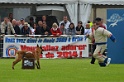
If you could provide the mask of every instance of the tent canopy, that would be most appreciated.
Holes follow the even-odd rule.
[[[64,7],[60,6],[52,6],[54,5],[50,6],[44,6],[46,5],[42,6],[37,6],[36,11],[37,11],[50,10],[51,10],[64,11],[65,11]]]
[[[17,3],[20,4],[18,3],[23,4],[21,3],[26,4],[66,4],[78,2],[78,0],[0,0],[0,3],[15,3],[15,4]]]
[[[84,21],[84,25],[86,23],[90,16],[91,11],[92,7],[92,4],[107,5],[124,5],[124,0],[0,0],[0,3],[7,3],[22,4],[61,4],[65,5],[66,8],[69,14],[71,21],[72,23],[73,21],[76,26],[78,20],[78,16],[80,21],[81,20],[83,23]],[[59,10],[60,8],[62,12],[63,11],[65,10],[61,7],[59,7]],[[40,10],[44,10],[43,8],[39,7],[38,9]],[[55,8],[55,7],[56,6],[52,7]],[[57,9],[55,10],[58,10],[58,7]],[[51,9],[53,8],[48,8]],[[79,17],[78,15],[79,12]],[[78,5],[79,3],[79,7]]]
[[[124,5],[124,0],[79,0],[80,4],[85,4],[83,3],[88,4],[86,3],[92,4],[96,4],[109,5]]]

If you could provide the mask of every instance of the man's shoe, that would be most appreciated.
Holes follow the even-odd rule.
[[[100,67],[106,67],[106,63],[99,63]]]
[[[91,64],[96,64],[92,62],[91,62]]]
[[[111,58],[108,58],[106,65],[107,66],[110,64],[111,60]]]

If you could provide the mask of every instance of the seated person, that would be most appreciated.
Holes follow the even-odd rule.
[[[82,24],[82,21],[79,21],[77,26],[76,27],[76,34],[79,35],[84,35],[84,28]]]
[[[70,23],[69,28],[67,28],[66,33],[68,35],[76,35],[76,31],[75,28],[74,23]]]
[[[41,35],[51,35],[50,29],[47,25],[46,22],[43,22],[43,25],[41,29]]]
[[[66,35],[66,31],[65,24],[63,23],[61,23],[59,29],[60,27],[60,29],[62,33],[62,35]]]
[[[29,36],[31,33],[31,29],[30,31],[29,25],[26,21],[24,24],[24,25],[21,30],[21,35],[24,35]]]
[[[84,34],[87,35],[85,34],[90,34],[91,32],[90,24],[88,23],[87,22]]]
[[[57,23],[53,23],[52,27],[50,31],[51,31],[52,35],[57,36],[58,36],[62,35],[62,31],[61,33],[60,28],[59,29]]]

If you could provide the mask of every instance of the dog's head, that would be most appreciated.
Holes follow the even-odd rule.
[[[40,47],[37,43],[36,51],[37,49],[37,53],[38,52],[41,54],[43,54],[42,44]]]

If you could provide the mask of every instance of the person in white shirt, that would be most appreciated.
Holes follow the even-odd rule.
[[[103,55],[103,53],[105,50],[107,46],[107,38],[109,38],[114,42],[116,42],[116,39],[113,34],[109,31],[101,27],[99,27],[99,24],[95,22],[93,25],[94,31],[92,33],[88,34],[85,35],[90,39],[94,38],[95,40],[96,48],[93,54],[93,57],[97,59],[99,63],[100,66],[103,67],[108,66],[110,64],[111,58],[107,58],[109,57]]]
[[[87,23],[85,29],[84,35],[91,33],[91,30],[90,25],[91,24]]]
[[[70,24],[70,21],[69,21],[67,16],[64,16],[63,19],[64,20],[59,23],[59,28],[61,25],[61,23],[65,23],[64,24],[66,30],[69,26]]]
[[[21,18],[20,21],[20,25],[19,26],[21,30],[24,26],[25,21],[24,18]]]

